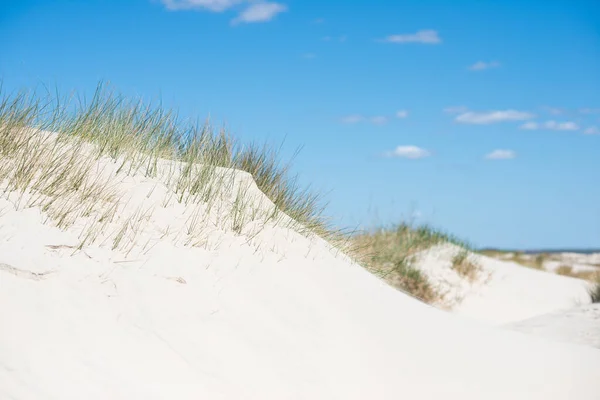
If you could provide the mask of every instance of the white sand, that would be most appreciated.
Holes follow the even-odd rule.
[[[573,343],[591,346],[600,349],[600,304],[590,304],[558,312],[551,313],[506,325],[507,328],[522,332],[569,343]]]
[[[503,324],[557,311],[568,309],[591,302],[587,289],[589,285],[586,281],[528,268],[512,262],[503,261],[480,255],[471,254],[469,258],[481,268],[478,281],[470,282],[451,269],[453,256],[461,250],[456,246],[447,244],[424,251],[415,258],[415,266],[423,270],[432,282],[451,300],[455,300],[452,312],[463,316],[495,324]]]
[[[228,231],[210,215],[205,247],[189,248],[176,241],[160,238],[166,226],[177,228],[185,224],[186,207],[173,203],[164,208],[157,205],[165,188],[148,178],[125,178],[120,186],[132,200],[122,213],[137,209],[138,204],[156,207],[136,241],[152,245],[133,249],[127,257],[124,250],[111,250],[109,244],[88,246],[73,256],[71,246],[77,242],[78,225],[65,232],[43,223],[43,214],[36,207],[16,211],[7,200],[0,200],[0,399],[32,400],[45,399],[232,399],[459,399],[596,400],[600,391],[600,349],[555,342],[493,327],[431,308],[392,288],[341,255],[334,256],[324,241],[308,239],[290,230],[268,225],[252,239]],[[519,278],[509,274],[483,300],[490,313],[513,316],[520,301],[529,312],[567,304],[564,299],[542,308],[564,284],[546,282],[539,273],[529,272]],[[536,301],[531,299],[543,292],[537,286],[553,292]],[[499,292],[512,288],[512,304]],[[222,196],[223,210],[231,206],[229,196]],[[152,184],[158,187],[148,196]]]

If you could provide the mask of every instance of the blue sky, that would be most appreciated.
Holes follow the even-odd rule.
[[[201,0],[118,0],[56,1],[26,0],[0,3],[0,75],[7,90],[48,84],[66,92],[73,90],[90,94],[99,80],[107,80],[123,94],[158,100],[187,116],[205,118],[208,114],[216,124],[224,122],[239,139],[284,143],[282,158],[288,159],[299,146],[304,146],[294,165],[301,181],[324,193],[329,203],[328,213],[342,226],[389,224],[408,218],[438,226],[478,245],[517,248],[562,247],[600,247],[600,3],[593,1],[423,1]]]

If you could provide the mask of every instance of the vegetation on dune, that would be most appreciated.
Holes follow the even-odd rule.
[[[162,179],[178,202],[186,204],[204,204],[207,213],[216,202],[219,190],[229,183],[217,167],[242,170],[251,174],[258,187],[276,206],[271,212],[261,214],[256,210],[250,210],[242,192],[238,194],[226,217],[233,231],[240,234],[247,223],[259,220],[263,223],[280,220],[278,212],[283,212],[295,222],[292,228],[305,234],[316,233],[340,247],[347,238],[341,231],[332,228],[324,217],[320,197],[299,185],[295,177],[290,174],[290,166],[281,164],[275,149],[254,144],[240,145],[223,129],[216,131],[209,123],[195,124],[181,121],[174,111],[128,100],[101,83],[90,101],[74,101],[46,93],[42,96],[26,91],[8,94],[0,88],[0,179],[1,189],[7,199],[16,192],[21,194],[14,206],[39,206],[56,225],[64,229],[72,225],[80,218],[91,218],[87,232],[82,232],[82,244],[94,241],[99,231],[114,219],[117,209],[116,176],[106,176],[97,170],[100,157],[110,158],[118,164],[117,175],[131,176],[135,174]],[[140,210],[139,214],[126,222],[115,238],[117,242],[147,216]],[[167,174],[160,172],[165,160],[170,160]],[[194,216],[195,224],[202,217]],[[49,134],[34,129],[57,133]],[[89,147],[95,150],[89,155]]]
[[[560,265],[554,272],[560,275],[581,279],[593,281],[595,277],[596,273],[594,271],[588,270],[575,271],[572,266],[566,265]]]
[[[290,217],[291,228],[304,234],[317,234],[396,287],[428,303],[435,303],[442,298],[423,273],[410,264],[416,252],[448,241],[465,248],[470,248],[454,237],[427,226],[414,227],[407,224],[351,235],[331,227],[323,215],[324,208],[318,195],[300,186],[290,171],[290,164],[280,164],[277,148],[253,144],[241,145],[224,129],[214,130],[210,123],[194,124],[181,121],[174,111],[125,99],[101,83],[90,101],[66,99],[46,93],[42,96],[27,92],[7,94],[0,89],[0,192],[18,208],[38,206],[50,222],[64,230],[76,224],[80,229],[79,249],[100,239],[108,242],[112,248],[133,248],[138,234],[150,220],[153,210],[140,208],[126,214],[118,185],[125,178],[139,175],[164,183],[168,195],[161,206],[177,202],[192,210],[185,225],[184,244],[192,246],[205,246],[208,237],[202,231],[210,212],[220,205],[220,190],[232,183],[224,171],[242,170],[249,173],[258,187],[276,206],[268,211],[252,209],[244,190],[239,189],[228,209],[219,228],[241,234],[249,223],[280,223],[282,213]],[[104,171],[99,168],[99,160],[111,160],[111,167]],[[465,262],[460,262],[459,273],[469,275]],[[162,237],[170,233],[167,226]]]
[[[549,259],[549,255],[547,253],[531,254],[527,254],[521,251],[511,251],[489,250],[485,249],[479,251],[480,254],[505,261],[510,261],[515,262],[523,266],[539,270],[545,270],[545,262]]]
[[[592,285],[589,290],[588,292],[592,303],[600,303],[600,273],[596,273],[593,279],[592,280]]]
[[[547,268],[547,262],[565,262],[559,255],[547,252],[535,253],[531,253],[527,254],[521,251],[503,251],[493,249],[489,250],[483,250],[479,252],[484,255],[506,261],[511,261],[525,267],[553,273],[560,275],[589,281],[593,283],[597,278],[598,273],[592,269],[584,269],[575,270],[572,265],[564,264],[560,265],[556,268]],[[591,263],[586,263],[590,267],[598,267],[598,265]]]
[[[436,303],[443,300],[443,294],[439,293],[420,270],[411,265],[413,256],[418,252],[443,243],[452,243],[469,250],[469,245],[455,237],[426,225],[413,227],[405,222],[388,228],[382,228],[352,236],[353,240],[362,255],[363,264],[372,272],[381,277],[395,287],[427,303]]]
[[[476,280],[481,270],[481,267],[469,257],[469,250],[463,249],[455,255],[452,260],[452,267],[457,273],[465,278],[471,282]]]

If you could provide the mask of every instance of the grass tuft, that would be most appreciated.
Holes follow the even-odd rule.
[[[381,228],[355,235],[352,239],[359,253],[361,262],[368,270],[380,276],[393,286],[429,304],[440,302],[444,296],[436,290],[421,271],[411,265],[412,257],[418,252],[443,243],[452,243],[469,250],[469,245],[453,236],[427,225],[423,225],[414,227],[406,223],[402,223],[386,228]]]
[[[592,303],[600,303],[600,273],[596,273],[594,277],[593,282],[591,287],[588,291]]]
[[[454,256],[452,260],[452,269],[456,271],[460,275],[468,280],[472,282],[477,279],[482,268],[473,261],[474,260],[469,259],[469,252],[465,249],[463,249]]]

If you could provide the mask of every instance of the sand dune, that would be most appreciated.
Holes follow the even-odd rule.
[[[479,267],[478,278],[473,282],[468,281],[452,270],[452,259],[462,249],[450,243],[424,251],[415,258],[415,265],[426,273],[429,279],[440,288],[450,300],[454,300],[453,312],[460,315],[495,324],[509,323],[556,311],[569,309],[590,302],[588,291],[589,283],[583,280],[558,275],[525,267],[513,262],[503,261],[477,254],[470,254],[469,258]]]
[[[430,307],[387,285],[316,236],[302,234],[282,217],[276,221],[247,218],[240,230],[223,216],[230,215],[239,193],[252,193],[252,206],[244,208],[254,215],[271,210],[273,205],[253,186],[248,174],[224,170],[232,180],[211,208],[167,199],[170,188],[162,179],[133,174],[115,181],[119,211],[101,230],[108,237],[76,248],[86,227],[84,218],[64,231],[47,222],[39,206],[15,207],[16,196],[0,201],[0,398],[13,399],[372,399],[597,399],[600,392],[600,350],[501,329],[478,319],[499,323],[569,306],[571,302],[584,301],[580,281],[529,271],[500,261],[484,260],[485,268],[495,272],[489,283],[465,298],[455,311],[470,319]],[[99,158],[97,170],[109,175],[119,164]],[[191,220],[202,226],[194,242],[187,239]],[[113,239],[124,236],[116,247]],[[121,226],[135,228],[123,233]],[[425,259],[423,267],[435,264]]]

